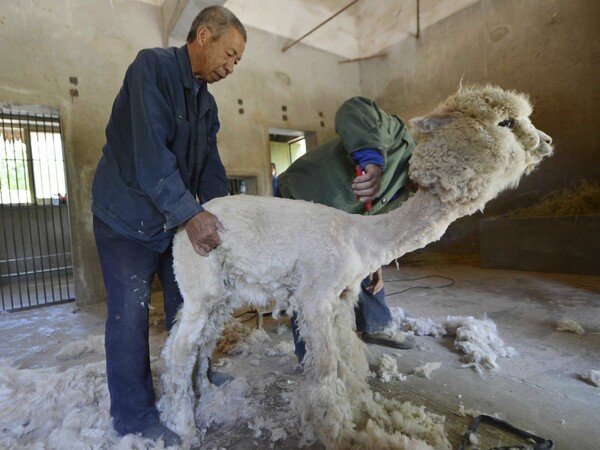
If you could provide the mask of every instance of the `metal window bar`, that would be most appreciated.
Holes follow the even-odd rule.
[[[55,114],[32,113],[7,111],[4,107],[0,113],[0,228],[0,297],[4,311],[23,309],[74,300],[71,243],[60,118]]]

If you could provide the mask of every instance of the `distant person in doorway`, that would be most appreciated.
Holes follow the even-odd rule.
[[[271,163],[272,174],[272,178],[273,190],[274,195],[277,193],[278,189],[278,177],[276,165],[275,163]]]
[[[246,29],[226,7],[214,6],[202,10],[193,21],[185,45],[179,48],[153,48],[140,51],[126,72],[123,85],[115,100],[106,130],[106,140],[93,182],[92,201],[94,232],[107,295],[107,313],[105,341],[108,385],[111,399],[110,412],[115,430],[120,434],[139,433],[142,437],[164,441],[167,446],[182,444],[180,437],[160,422],[155,400],[149,354],[149,325],[148,320],[152,279],[157,275],[163,289],[167,329],[171,328],[182,299],[173,275],[172,240],[178,226],[184,225],[191,243],[200,255],[206,256],[221,243],[218,233],[223,228],[217,217],[202,208],[202,204],[214,198],[227,195],[228,189],[225,171],[217,147],[219,124],[216,101],[208,90],[208,84],[217,82],[232,74],[245,49]]]
[[[279,176],[277,196],[316,202],[353,214],[378,214],[388,212],[400,206],[414,190],[408,176],[408,164],[415,144],[404,122],[398,117],[381,110],[373,100],[362,97],[354,97],[343,103],[336,113],[335,124],[338,137],[308,152],[297,160]],[[357,306],[355,310],[356,328],[365,342],[407,350],[415,346],[414,336],[391,330],[392,318],[390,310],[385,301],[382,273],[381,269],[363,279]],[[305,354],[304,342],[299,338],[294,316],[292,318],[292,327],[296,355],[301,363]]]

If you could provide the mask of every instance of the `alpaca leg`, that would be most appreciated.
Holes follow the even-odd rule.
[[[185,303],[181,310],[180,317],[167,341],[163,354],[165,361],[165,372],[163,376],[163,386],[164,394],[159,403],[159,408],[162,412],[166,423],[176,431],[185,436],[193,434],[196,427],[194,415],[196,392],[201,392],[209,383],[207,376],[208,362],[221,335],[225,322],[231,318],[231,309],[224,296],[207,298],[199,305],[193,307]],[[193,375],[196,367],[196,376]]]
[[[175,431],[183,436],[192,436],[195,430],[194,411],[194,402],[195,398],[192,381],[192,374],[197,361],[197,349],[195,330],[204,326],[208,317],[198,314],[192,314],[185,302],[179,313],[180,318],[171,331],[163,350],[163,356],[165,363],[165,368],[162,378],[163,394],[158,404],[164,422]]]
[[[338,332],[335,328],[341,326],[341,321],[336,320],[336,303],[341,300],[332,293],[324,299],[322,292],[320,296],[302,297],[306,298],[318,298],[319,302],[306,302],[297,308],[299,331],[302,338],[306,344],[307,354],[304,361],[306,378],[305,385],[299,390],[297,399],[302,415],[303,420],[318,436],[327,447],[334,446],[341,436],[350,432],[353,426],[353,417],[352,410],[345,386],[338,373],[338,367],[340,363],[340,343],[337,337]],[[351,322],[347,321],[344,325],[351,329]]]

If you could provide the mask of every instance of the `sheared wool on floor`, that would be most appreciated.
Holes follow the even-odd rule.
[[[438,337],[446,335],[447,331],[442,324],[436,322],[429,318],[416,318],[410,317],[401,307],[391,307],[392,323],[389,328],[393,330],[397,330],[412,333],[419,336],[429,336]]]
[[[69,449],[74,448],[138,450],[153,449],[163,449],[165,445],[133,435],[121,437],[113,431],[109,414],[109,400],[104,361],[71,367],[61,372],[57,367],[32,369],[21,369],[13,367],[9,362],[3,359],[0,363],[0,428],[3,432],[0,436],[0,448],[21,449]]]
[[[433,372],[441,368],[442,364],[441,362],[431,362],[424,364],[413,369],[412,369],[411,373],[425,378],[430,379]]]
[[[0,448],[13,450],[81,448],[99,450],[161,450],[165,448],[161,441],[156,442],[134,435],[120,436],[113,430],[110,415],[102,336],[90,336],[85,339],[69,343],[56,353],[57,362],[67,362],[70,367],[18,368],[5,359],[0,361]],[[301,445],[299,433],[300,419],[297,410],[292,407],[293,393],[304,375],[293,372],[293,346],[287,339],[279,343],[273,341],[277,335],[263,330],[234,324],[229,328],[235,332],[224,337],[231,352],[236,355],[236,361],[224,357],[215,363],[215,367],[224,367],[236,377],[232,382],[210,389],[203,401],[206,407],[197,409],[196,422],[205,437],[204,448],[223,448],[223,430],[243,427],[252,431],[255,439],[271,447],[284,441],[294,448]],[[405,437],[407,449],[432,449],[422,439],[439,443],[435,448],[443,448],[441,431],[445,418],[425,412],[424,408],[406,403],[392,420],[400,424],[396,429],[415,430],[411,438]],[[158,379],[163,369],[163,361],[153,356],[151,361],[156,389],[160,386]],[[257,368],[248,369],[250,360],[262,361],[266,358],[283,369],[274,373],[271,365],[260,364]],[[160,345],[166,337],[165,333],[157,336],[151,345]],[[385,405],[388,400],[378,396],[380,402]],[[281,375],[285,370],[289,375]]]
[[[590,370],[590,372],[585,374],[581,374],[580,377],[584,380],[597,387],[600,387],[600,371],[598,370]]]
[[[444,323],[445,329],[456,336],[454,344],[454,348],[463,353],[464,367],[473,367],[477,372],[481,373],[485,370],[493,370],[498,368],[497,359],[500,357],[511,357],[516,355],[516,350],[512,347],[506,346],[500,337],[497,330],[496,324],[491,320],[486,318],[482,319],[476,319],[471,316],[449,316]]]
[[[55,355],[56,360],[61,361],[74,360],[85,354],[97,354],[104,355],[104,335],[95,335],[87,338],[68,343]]]
[[[379,362],[378,377],[380,381],[385,382],[389,382],[395,379],[401,381],[405,381],[407,377],[402,374],[398,370],[396,359],[392,356],[388,354],[384,354],[380,357]]]
[[[582,326],[572,319],[568,318],[564,318],[557,322],[556,331],[567,331],[572,332],[578,334],[584,334],[585,332]]]

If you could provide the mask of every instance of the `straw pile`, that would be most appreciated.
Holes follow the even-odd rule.
[[[581,215],[596,214],[600,214],[600,184],[588,182],[587,180],[580,180],[580,181],[564,189],[550,193],[544,197],[537,203],[529,207],[515,210],[505,215],[508,217],[518,218],[541,217],[562,217],[566,216],[573,217]]]

